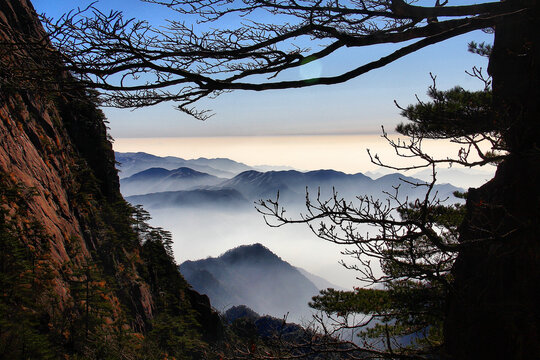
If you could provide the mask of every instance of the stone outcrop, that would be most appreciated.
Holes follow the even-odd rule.
[[[494,122],[502,130],[502,144],[510,154],[498,167],[495,177],[480,188],[470,190],[467,200],[467,215],[461,227],[460,240],[463,245],[453,269],[454,285],[449,301],[445,330],[446,352],[451,359],[540,359],[540,294],[538,287],[540,280],[540,231],[538,221],[540,217],[540,155],[539,151],[540,115],[539,94],[540,72],[540,6],[538,2],[525,0],[507,0],[508,4],[531,8],[518,17],[510,17],[496,27],[494,47],[490,60],[489,70],[493,78],[493,106],[495,115]]]
[[[54,295],[43,294],[36,305],[44,308],[54,300],[56,306],[51,306],[49,317],[62,317],[64,312],[73,307],[76,283],[86,284],[88,298],[88,283],[98,283],[103,308],[109,309],[104,321],[112,330],[127,329],[132,333],[145,334],[151,327],[152,320],[156,315],[157,294],[145,275],[146,265],[141,257],[143,248],[131,229],[129,209],[119,192],[119,184],[112,147],[107,135],[104,116],[97,107],[92,93],[82,88],[71,88],[67,91],[50,79],[69,78],[69,74],[62,70],[31,4],[25,0],[2,0],[0,4],[0,128],[0,173],[3,186],[13,188],[24,189],[28,197],[24,204],[24,216],[15,210],[22,205],[9,196],[0,196],[0,207],[7,212],[6,219],[15,224],[13,228],[22,229],[31,221],[40,229],[40,237],[21,235],[21,241],[36,254],[36,258],[46,259]],[[176,292],[185,292],[199,318],[205,321],[203,329],[215,338],[219,336],[219,319],[211,309],[208,301],[193,293],[185,282]],[[69,334],[61,334],[65,347],[70,347]],[[40,68],[48,74],[41,78],[36,78]],[[105,280],[91,282],[92,276]]]

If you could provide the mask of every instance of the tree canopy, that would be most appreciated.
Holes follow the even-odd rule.
[[[216,96],[225,91],[282,89],[341,83],[383,66],[425,47],[473,30],[490,28],[506,18],[518,16],[527,9],[512,2],[493,2],[449,7],[448,1],[436,1],[434,6],[417,6],[401,0],[306,1],[250,0],[237,1],[219,0],[180,1],[176,0],[144,0],[148,2],[168,7],[175,16],[163,27],[156,27],[144,21],[124,18],[121,12],[104,13],[93,7],[71,12],[56,20],[48,19],[48,30],[56,47],[63,55],[68,68],[91,86],[103,91],[103,99],[108,104],[121,107],[142,107],[166,101],[176,101],[178,109],[201,119],[209,117],[209,111],[195,108],[193,104],[202,98]],[[349,58],[352,68],[332,76],[307,79],[285,79],[279,76],[286,71],[332,55],[338,50],[387,43],[402,44],[377,60],[361,63]],[[260,22],[259,18],[270,19],[270,22]]]

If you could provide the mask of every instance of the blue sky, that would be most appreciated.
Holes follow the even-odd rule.
[[[371,72],[344,84],[329,86],[318,86],[302,89],[259,92],[238,91],[220,96],[218,99],[201,101],[199,106],[212,109],[217,114],[203,123],[173,109],[173,104],[164,104],[149,108],[132,111],[124,109],[104,109],[109,119],[112,136],[116,138],[149,137],[266,136],[293,135],[322,135],[379,133],[381,124],[391,130],[400,120],[399,111],[394,105],[394,99],[403,106],[415,101],[415,93],[424,99],[427,87],[431,84],[430,71],[437,76],[439,88],[443,89],[458,85],[468,88],[479,88],[482,84],[465,74],[473,65],[487,67],[487,60],[467,52],[467,44],[470,40],[491,42],[491,35],[476,31],[421,50],[383,68]],[[375,59],[388,53],[394,46],[385,45],[381,46],[342,51],[332,58],[316,64],[299,74],[291,74],[291,76],[320,73],[324,75],[334,74],[344,69],[356,66],[367,59]],[[176,16],[161,6],[147,4],[134,0],[100,1],[101,8],[122,10],[127,17],[143,18],[154,23],[162,23],[162,19]],[[88,1],[33,0],[36,11],[55,17],[76,6],[84,6]]]

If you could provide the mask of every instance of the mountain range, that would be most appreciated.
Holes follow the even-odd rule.
[[[229,179],[225,179],[183,167],[172,170],[157,168],[148,169],[121,180],[121,188],[128,201],[142,205],[150,209],[156,207],[217,206],[227,205],[225,198],[235,203],[250,206],[257,200],[275,199],[278,191],[283,204],[296,209],[305,206],[306,190],[310,193],[310,197],[314,202],[320,194],[321,201],[331,198],[335,190],[339,198],[354,200],[357,195],[368,195],[378,198],[387,198],[385,191],[394,192],[395,187],[399,186],[399,195],[401,199],[416,199],[424,196],[426,187],[412,185],[426,183],[421,180],[396,173],[383,176],[374,180],[362,174],[347,174],[333,170],[322,170],[303,172],[294,170],[261,172],[253,170],[245,171]],[[439,198],[453,197],[453,192],[463,190],[449,184],[435,185],[435,190]]]
[[[311,231],[301,226],[287,226],[277,229],[268,227],[263,216],[255,211],[253,204],[260,200],[275,199],[279,191],[279,203],[287,210],[288,217],[297,218],[306,211],[306,188],[313,204],[318,198],[322,201],[330,199],[336,190],[338,200],[342,198],[358,206],[357,195],[366,195],[382,201],[389,196],[384,191],[393,193],[398,186],[401,201],[412,201],[425,196],[426,186],[417,187],[411,184],[425,183],[421,180],[395,173],[382,176],[375,180],[361,173],[349,174],[333,170],[319,170],[304,172],[293,170],[275,170],[263,172],[250,169],[229,178],[220,177],[183,166],[174,169],[150,168],[120,180],[121,190],[131,204],[143,206],[152,216],[152,225],[170,230],[173,236],[175,251],[180,261],[200,259],[217,252],[224,252],[236,246],[257,242],[278,250],[289,259],[293,259],[309,270],[347,288],[357,283],[355,277],[337,264],[342,258],[339,248],[316,239]],[[453,197],[453,192],[460,189],[449,184],[435,185],[434,193],[440,198],[449,197],[451,201],[460,201]],[[133,160],[137,157],[155,159],[152,155],[139,153],[128,157]],[[360,225],[356,231],[363,232],[371,231],[368,226]],[[220,164],[231,163],[223,159],[214,159]],[[233,294],[222,293],[225,298],[233,298]],[[206,275],[200,272],[198,276],[202,278]],[[299,254],[298,248],[306,249]],[[237,170],[243,167],[237,164]]]
[[[216,258],[212,257],[200,260],[183,262],[179,267],[180,271],[195,290],[208,295],[214,307],[221,311],[236,305],[245,305],[257,312],[263,314],[267,314],[281,318],[288,313],[291,319],[298,320],[311,314],[307,304],[313,296],[317,295],[320,289],[302,273],[310,274],[293,266],[279,257],[263,245],[257,243],[241,246],[228,251]],[[320,279],[331,287],[330,283],[320,277]]]
[[[181,158],[170,156],[162,157],[142,152],[128,152],[124,153],[120,152],[115,152],[115,156],[120,178],[125,178],[145,170],[152,168],[161,168],[171,170],[186,167],[218,177],[227,178],[231,178],[242,172],[250,170],[268,171],[273,170],[288,170],[293,168],[285,166],[256,166],[252,167],[242,163],[226,158],[216,158],[212,159],[202,158],[186,160]]]
[[[202,172],[186,167],[181,167],[176,169],[170,170],[163,168],[150,168],[137,173],[121,180],[121,187],[123,195],[126,196],[156,192],[170,191],[186,190],[198,187],[216,185],[223,182],[226,179]]]
[[[228,208],[245,209],[251,208],[252,203],[247,200],[241,193],[234,189],[224,188],[226,189],[197,189],[186,191],[167,191],[148,194],[127,196],[126,200],[133,204],[139,204],[148,209],[179,208],[211,208],[223,210]]]

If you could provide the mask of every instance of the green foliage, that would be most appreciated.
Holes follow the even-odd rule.
[[[54,359],[63,354],[69,354],[76,359],[147,359],[162,358],[166,354],[177,359],[197,358],[207,345],[201,340],[201,329],[195,312],[185,292],[189,286],[181,276],[173,259],[171,234],[165,230],[148,226],[149,214],[140,207],[133,207],[124,201],[109,202],[94,195],[99,192],[94,176],[87,176],[76,198],[79,205],[82,225],[93,233],[100,229],[101,238],[88,238],[86,243],[91,253],[91,258],[80,259],[81,248],[75,238],[65,244],[71,260],[53,269],[54,264],[47,256],[50,239],[43,231],[41,225],[29,216],[28,205],[32,201],[33,191],[13,182],[6,174],[0,174],[0,200],[5,206],[0,206],[0,315],[0,357],[18,359]],[[128,307],[131,296],[135,279],[148,282],[154,302],[154,316],[144,335],[135,333],[127,324],[134,324],[134,314]],[[53,288],[54,271],[58,270],[69,288],[70,301],[60,305]]]
[[[236,305],[238,306],[233,306],[226,310],[223,315],[225,323],[231,323],[235,320],[241,318],[245,318],[255,320],[261,317],[257,313],[250,308],[245,305]]]
[[[90,171],[97,180],[95,184],[100,190],[93,195],[98,194],[112,200],[117,200],[121,198],[117,189],[118,183],[117,172],[115,168],[113,150],[107,134],[106,119],[102,110],[98,108],[99,102],[98,95],[94,90],[88,89],[79,84],[75,89],[61,94],[54,99],[55,106],[59,111],[62,121],[62,125],[67,131],[72,141],[71,142],[79,157],[87,164],[81,168]]]
[[[368,344],[387,343],[387,337],[404,349],[403,340],[411,337],[414,341],[410,345],[415,351],[430,352],[442,343],[442,326],[445,289],[441,286],[434,285],[426,282],[410,281],[403,280],[390,283],[382,290],[357,288],[353,291],[340,291],[332,289],[321,290],[320,295],[314,297],[310,306],[329,315],[343,318],[345,323],[348,315],[363,314],[366,318],[367,325],[357,334],[365,340]]]
[[[153,228],[146,224],[146,231],[140,234],[142,242],[141,256],[146,267],[142,274],[150,285],[153,293],[158,295],[155,303],[157,315],[152,322],[152,329],[148,335],[148,341],[154,342],[162,352],[180,359],[188,359],[195,356],[208,346],[201,339],[201,329],[193,309],[185,292],[189,286],[179,272],[173,258],[170,233],[160,228]],[[136,213],[141,214],[139,207]],[[141,229],[140,223],[136,228]]]
[[[234,320],[230,326],[231,331],[233,331],[236,335],[245,340],[254,341],[258,338],[257,329],[254,319],[246,317],[241,317]]]
[[[131,218],[133,219],[133,223],[132,227],[138,237],[149,230],[148,222],[151,218],[149,212],[145,210],[141,205],[137,205],[132,208],[132,213]]]
[[[468,51],[475,54],[486,57],[490,56],[492,52],[492,46],[491,44],[487,44],[484,42],[480,43],[474,42],[476,41],[471,41],[468,45]]]
[[[193,314],[187,314],[172,310],[174,311],[162,312],[151,322],[153,327],[147,336],[149,341],[154,342],[159,348],[161,353],[173,356],[177,359],[188,359],[197,358],[200,353],[208,346],[201,341],[200,329]]]
[[[356,313],[373,314],[378,314],[383,312],[387,307],[390,300],[389,295],[387,291],[370,289],[357,288],[353,291],[345,291],[330,289],[320,290],[320,295],[313,297],[313,301],[309,303],[309,306],[317,310],[323,311],[329,314],[335,314],[339,316],[345,316]]]
[[[74,269],[69,278],[70,287],[73,305],[65,311],[72,316],[68,317],[69,323],[69,339],[68,343],[73,350],[80,350],[84,348],[87,343],[99,343],[101,340],[101,331],[106,322],[106,318],[113,318],[113,308],[110,299],[113,295],[97,263],[92,264],[84,263],[81,267],[71,263],[70,269]]]
[[[465,209],[463,205],[457,204],[451,206],[435,205],[425,212],[419,203],[398,209],[403,221],[417,221],[426,224],[426,228],[438,229],[437,233],[425,235],[417,234],[404,234],[399,242],[395,242],[386,248],[381,266],[386,278],[383,289],[369,289],[357,288],[353,291],[340,291],[332,289],[322,290],[319,295],[314,297],[309,305],[313,308],[334,317],[342,318],[343,324],[347,323],[349,315],[363,314],[370,324],[362,328],[358,335],[369,344],[383,344],[388,351],[400,350],[404,354],[435,353],[442,343],[442,327],[444,318],[445,300],[449,290],[450,272],[457,250],[449,250],[457,243],[458,227],[463,219]],[[457,194],[463,198],[466,194]],[[433,242],[433,236],[439,240]]]
[[[185,293],[189,286],[179,273],[172,253],[172,237],[169,231],[149,226],[150,214],[140,206],[132,206],[122,199],[108,199],[100,196],[100,188],[98,180],[87,167],[82,166],[75,176],[82,181],[75,198],[83,209],[96,208],[100,210],[83,214],[83,223],[93,232],[99,228],[103,237],[90,240],[93,263],[80,266],[77,274],[73,274],[72,283],[75,302],[73,309],[72,339],[77,343],[72,345],[74,351],[84,354],[90,359],[111,358],[109,353],[114,354],[113,350],[122,347],[133,349],[138,342],[142,348],[134,358],[166,355],[181,359],[194,358],[206,346],[201,340],[201,329],[194,310]],[[103,301],[103,297],[117,296],[121,303],[129,304],[134,294],[134,282],[145,282],[149,285],[153,300],[153,319],[144,325],[148,330],[141,339],[135,339],[126,331],[118,331],[113,335],[103,333],[102,328],[116,329],[123,323],[131,324],[135,322],[130,316],[134,315],[132,308],[123,309],[126,319],[114,319],[116,325],[103,327],[103,323],[112,309],[108,309],[108,301]],[[107,286],[99,287],[104,281]],[[68,267],[78,267],[74,263]]]
[[[431,86],[427,94],[432,101],[428,102],[420,102],[402,109],[401,115],[407,118],[411,123],[400,123],[396,129],[399,133],[409,136],[438,139],[445,139],[473,135],[480,133],[490,133],[498,130],[494,121],[494,115],[492,111],[492,96],[491,91],[468,91],[458,86],[446,91],[437,90],[435,86]]]
[[[34,241],[38,239],[45,240],[40,224],[27,218],[27,204],[31,197],[33,192],[20,184],[14,184],[6,174],[0,173],[0,199],[2,204],[10,204],[15,211],[10,213],[4,206],[0,206],[0,358],[20,359],[51,359],[56,358],[58,349],[52,341],[52,334],[49,328],[49,317],[43,305],[44,299],[53,297],[52,290],[53,285],[50,265],[47,259],[42,256],[37,246],[45,247],[45,241]]]
[[[205,345],[201,340],[201,329],[190,298],[186,294],[188,285],[179,273],[173,259],[171,235],[168,231],[148,226],[149,215],[143,208],[130,206],[120,195],[112,147],[107,134],[104,114],[98,107],[98,94],[80,85],[68,91],[44,91],[42,95],[23,94],[36,101],[31,105],[47,111],[53,122],[54,129],[41,119],[42,112],[30,111],[28,121],[23,121],[18,125],[42,127],[45,136],[31,139],[43,158],[55,166],[67,195],[71,213],[76,219],[77,234],[62,234],[71,238],[51,239],[42,227],[40,214],[33,218],[29,206],[33,201],[33,191],[17,183],[15,176],[0,173],[0,359],[42,359],[67,357],[77,359],[145,359],[163,358],[162,353],[179,359],[194,358]],[[59,255],[51,259],[52,247],[57,245]],[[68,257],[62,251],[62,239]],[[63,149],[52,140],[54,136]],[[15,105],[25,105],[20,101],[15,101]]]
[[[153,308],[154,318],[146,325],[148,329],[139,343],[142,348],[134,357],[141,358],[171,356],[177,359],[186,359],[197,358],[206,345],[201,339],[201,327],[197,320],[197,316],[185,292],[189,286],[180,274],[174,261],[172,249],[172,237],[170,232],[149,225],[150,214],[139,206],[134,207],[122,200],[103,204],[103,210],[106,215],[104,219],[97,219],[107,231],[108,241],[101,243],[95,250],[95,259],[101,259],[101,262],[83,266],[80,270],[81,274],[75,282],[75,293],[79,303],[77,310],[79,329],[90,329],[89,334],[85,330],[79,333],[83,345],[94,344],[91,358],[116,358],[108,355],[111,350],[122,346],[132,349],[136,343],[127,331],[118,331],[113,342],[109,341],[110,346],[104,346],[100,339],[104,334],[100,330],[110,310],[107,301],[103,301],[104,297],[117,296],[121,299],[129,299],[133,279],[146,282],[150,287],[153,298]],[[114,319],[117,324],[130,323],[129,319]],[[101,345],[100,352],[96,353],[97,345]],[[129,257],[130,252],[137,255]],[[105,281],[107,286],[103,287]]]

